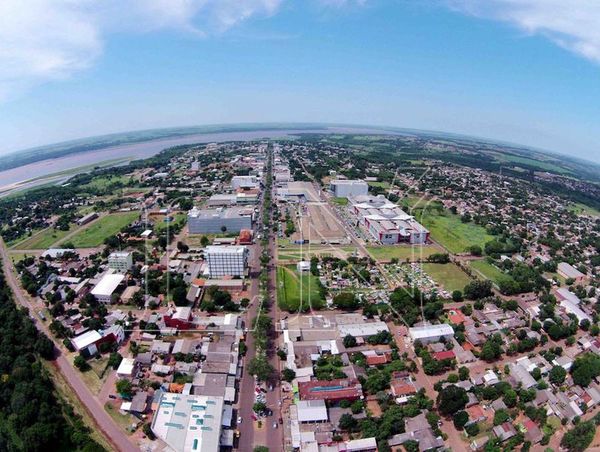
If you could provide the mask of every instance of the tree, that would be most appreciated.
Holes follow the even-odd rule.
[[[452,293],[452,300],[455,302],[462,302],[463,300],[463,296],[462,291],[458,290],[454,290]]]
[[[465,298],[473,300],[478,300],[492,295],[492,282],[488,280],[474,280],[466,285],[463,291]]]
[[[464,389],[455,385],[449,385],[440,391],[437,398],[437,405],[440,413],[445,416],[450,416],[463,409],[468,401],[468,395]]]
[[[267,359],[264,355],[259,355],[251,359],[248,365],[248,372],[252,375],[256,376],[259,381],[266,381],[273,375],[274,369],[269,363]]]
[[[84,372],[90,369],[90,366],[83,356],[79,355],[74,359],[74,365],[82,372]]]
[[[357,425],[357,421],[351,414],[345,413],[340,418],[338,427],[339,426],[340,430],[351,431],[355,429]]]
[[[176,306],[184,306],[188,304],[187,297],[186,299],[187,292],[185,288],[186,287],[178,286],[172,290],[172,299]]]
[[[591,380],[600,374],[600,356],[590,353],[586,353],[576,358],[576,359],[572,366],[571,370],[574,383],[580,386],[587,387],[591,382]]]
[[[125,379],[121,379],[117,381],[116,385],[116,389],[118,393],[122,396],[126,398],[128,398],[132,396],[132,384],[129,380]]]
[[[253,452],[269,452],[269,448],[265,446],[255,446],[253,450]]]
[[[549,378],[550,382],[556,385],[558,385],[562,384],[565,380],[567,373],[567,371],[561,366],[555,366],[550,370],[549,374]]]
[[[267,405],[263,402],[255,402],[253,405],[253,411],[258,414],[263,413],[267,410]]]
[[[282,378],[284,381],[291,382],[296,376],[296,374],[294,370],[288,368],[284,368],[282,372]]]
[[[497,335],[488,338],[486,342],[483,346],[481,350],[480,357],[488,362],[493,361],[498,358],[502,355],[502,339]]]
[[[343,339],[343,344],[345,348],[351,348],[356,346],[357,345],[357,341],[355,337],[350,334],[347,334]]]
[[[579,424],[569,431],[565,433],[561,441],[560,445],[571,452],[583,452],[589,447],[595,435],[596,427],[592,421],[587,421]]]
[[[504,394],[503,400],[506,406],[509,408],[516,406],[517,402],[517,392],[512,389],[508,389]]]
[[[467,423],[469,420],[469,416],[467,412],[463,410],[461,410],[454,414],[453,418],[453,422],[455,426],[458,430],[462,429]]]
[[[200,240],[200,243],[202,247],[205,247],[209,245],[210,241],[208,237],[203,235]]]
[[[461,367],[460,367],[458,371],[459,373],[459,379],[462,381],[468,380],[470,376],[470,372],[468,367],[463,366]]]
[[[359,303],[357,298],[355,294],[351,292],[343,292],[333,297],[333,303],[337,308],[351,311],[355,310],[359,307]]]
[[[107,365],[113,368],[113,369],[117,369],[119,366],[123,358],[122,357],[118,352],[114,352],[110,354],[110,356]]]

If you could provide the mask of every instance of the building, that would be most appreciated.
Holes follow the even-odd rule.
[[[399,207],[381,195],[377,196],[359,196],[351,198],[352,205],[350,210],[358,217],[358,223],[378,242],[382,244],[389,244],[408,243],[417,245],[424,244],[429,240],[429,231],[425,228],[412,216],[407,214]]]
[[[122,360],[116,372],[119,378],[129,378],[133,376],[135,369],[135,359],[126,357],[122,359]]]
[[[332,193],[335,197],[346,198],[357,196],[366,195],[368,194],[368,184],[361,180],[349,180],[341,179],[339,180],[334,180],[330,182],[330,189]]]
[[[193,319],[191,309],[191,307],[177,307],[173,313],[169,312],[163,316],[163,320],[166,326],[170,328],[175,328],[181,330],[187,330],[193,327]]]
[[[413,342],[418,340],[423,344],[427,344],[433,342],[439,342],[442,338],[449,339],[453,337],[454,331],[450,325],[446,324],[441,324],[437,325],[429,325],[409,328],[409,334]]]
[[[328,401],[355,400],[363,397],[362,387],[359,381],[355,379],[335,379],[330,381],[315,380],[304,382],[298,382],[298,388],[300,400],[319,400]]]
[[[236,176],[232,177],[231,181],[231,185],[233,189],[253,189],[258,187],[258,182],[256,176],[252,175],[248,175],[246,176]]]
[[[208,269],[210,278],[221,278],[225,276],[235,276],[240,277],[244,276],[248,265],[248,258],[249,252],[247,247],[243,246],[207,246],[205,250],[204,257],[208,264]]]
[[[252,230],[246,229],[242,229],[240,232],[239,236],[238,241],[240,245],[251,245],[253,242],[253,235]]]
[[[112,252],[108,258],[108,264],[109,268],[114,270],[120,273],[125,273],[131,269],[133,265],[133,253],[129,252]]]
[[[77,224],[80,226],[84,225],[89,223],[95,219],[98,218],[98,215],[95,211],[84,216],[78,220],[77,219]]]
[[[324,422],[328,422],[328,414],[326,405],[324,400],[301,400],[296,403],[298,415],[298,421],[302,423]]]
[[[238,233],[243,229],[252,229],[253,209],[249,208],[235,207],[225,209],[221,208],[200,210],[195,208],[189,211],[188,216],[188,226],[190,234],[214,233],[233,232]]]
[[[560,262],[557,267],[557,273],[561,276],[567,279],[572,279],[576,282],[581,282],[586,279],[586,275],[575,268],[567,262]]]
[[[112,302],[112,294],[116,291],[117,287],[121,284],[125,277],[124,275],[120,274],[105,274],[92,290],[91,293],[99,302],[108,304]]]
[[[223,397],[213,397],[164,392],[160,395],[151,426],[153,433],[175,451],[218,452],[221,445],[228,446],[221,441],[223,410],[224,406]]]

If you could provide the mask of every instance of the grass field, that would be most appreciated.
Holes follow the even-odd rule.
[[[318,278],[309,273],[299,275],[296,271],[294,266],[279,266],[277,269],[277,294],[279,307],[290,312],[307,311],[311,308],[316,309],[321,309],[324,305],[324,300],[320,292]]]
[[[62,239],[71,232],[76,229],[76,225],[71,225],[69,230],[65,231],[52,228],[52,227],[47,228],[33,235],[27,239],[17,243],[13,248],[17,250],[28,250],[47,249],[52,245]]]
[[[596,217],[600,217],[600,210],[594,208],[581,203],[575,203],[568,209],[571,211],[577,214],[583,214],[592,216]]]
[[[89,248],[101,245],[106,238],[115,234],[135,220],[139,217],[139,212],[128,212],[124,213],[117,213],[108,215],[100,218],[87,227],[82,229],[68,240],[71,243],[77,248]]]
[[[367,249],[374,259],[381,262],[390,262],[394,257],[400,261],[414,261],[423,260],[432,254],[444,252],[443,251],[434,246],[428,245],[417,246],[403,245],[390,245],[386,246],[368,246]]]
[[[471,261],[470,266],[477,271],[486,278],[492,281],[497,284],[504,279],[510,279],[510,276],[507,275],[495,266],[489,263],[484,260],[479,260],[475,261]]]
[[[99,176],[92,179],[89,183],[82,186],[83,189],[90,188],[102,190],[119,183],[124,184],[128,183],[131,177],[122,175],[120,176]]]
[[[390,188],[390,184],[387,182],[368,182],[368,185],[373,187],[377,187],[381,188],[386,189]]]
[[[80,415],[85,423],[89,427],[94,427],[94,420],[86,408],[82,403],[69,385],[60,371],[51,362],[43,361],[44,370],[48,372],[54,385],[57,394],[59,398],[67,402],[73,409],[76,414]],[[103,435],[99,429],[91,428],[90,432],[90,436],[107,450],[111,450],[111,444]]]
[[[484,247],[485,243],[493,239],[492,235],[488,234],[484,228],[471,222],[467,223],[463,223],[458,215],[455,215],[446,210],[432,209],[427,208],[413,213],[417,221],[421,222],[430,232],[432,239],[436,241],[453,253],[460,253],[465,251],[469,246],[478,245]]]
[[[459,268],[459,267],[452,263],[445,264],[427,263],[423,263],[422,266],[423,270],[445,289],[446,291],[451,292],[455,290],[460,290],[461,292],[464,288],[471,280],[468,275]]]
[[[344,206],[348,205],[348,201],[349,202],[347,198],[339,197],[334,197],[332,200],[334,203],[339,205]]]
[[[154,231],[157,233],[167,229],[168,226],[172,226],[176,224],[184,225],[187,218],[187,213],[179,212],[174,215],[172,215],[174,219],[171,223],[164,222],[165,216],[160,216],[154,217],[155,224],[154,225]]]

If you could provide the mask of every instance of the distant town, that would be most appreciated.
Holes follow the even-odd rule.
[[[176,146],[147,159],[75,175],[63,183],[16,193],[0,200],[2,282],[1,343],[22,339],[21,349],[2,344],[0,363],[10,355],[34,356],[23,368],[0,376],[0,384],[17,386],[35,372],[56,400],[43,405],[61,404],[69,429],[57,440],[68,450],[301,452],[581,450],[600,443],[596,427],[600,422],[600,189],[596,181],[576,176],[572,167],[487,144],[389,135],[321,134],[310,132],[291,138]]]

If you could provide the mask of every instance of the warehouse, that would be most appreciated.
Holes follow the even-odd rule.
[[[108,304],[112,302],[112,296],[118,287],[122,282],[124,280],[125,276],[121,274],[105,274],[102,278],[96,285],[92,290],[91,293],[99,302]]]
[[[200,210],[196,208],[189,211],[188,216],[188,226],[190,234],[216,233],[231,232],[238,233],[243,229],[252,229],[253,209],[249,208],[232,207],[227,209],[221,208]]]
[[[341,179],[339,180],[334,180],[330,182],[330,189],[332,193],[335,197],[344,198],[348,198],[354,196],[368,195],[368,184],[361,180],[347,180]]]
[[[429,325],[409,328],[409,333],[413,342],[419,340],[422,344],[426,344],[439,341],[443,338],[448,339],[452,338],[454,334],[453,328],[447,324],[440,324],[438,325]]]

